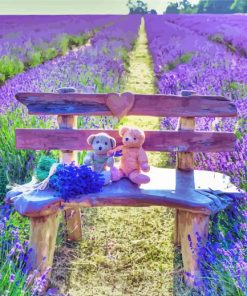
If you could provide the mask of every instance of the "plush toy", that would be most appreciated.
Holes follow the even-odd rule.
[[[139,185],[147,183],[151,180],[147,175],[141,173],[141,171],[146,172],[150,171],[150,167],[148,163],[148,159],[146,153],[142,147],[145,140],[145,135],[143,131],[138,128],[125,126],[120,129],[119,133],[122,138],[123,145],[117,147],[110,152],[122,150],[122,156],[120,160],[119,170],[113,171],[112,176],[112,181],[117,181],[123,177],[127,177],[133,182]]]
[[[97,172],[102,174],[105,180],[105,185],[111,182],[111,171],[107,170],[107,167],[113,168],[114,164],[114,159],[112,155],[109,156],[108,153],[110,150],[116,147],[116,143],[115,139],[109,136],[108,134],[104,133],[100,133],[96,134],[93,134],[89,136],[87,140],[88,144],[92,146],[93,151],[88,152],[84,159],[84,164],[87,165],[92,165],[93,170]]]

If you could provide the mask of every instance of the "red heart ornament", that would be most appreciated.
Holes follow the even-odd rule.
[[[118,93],[109,94],[109,95],[106,100],[106,104],[111,111],[113,115],[119,118],[121,118],[126,115],[128,114],[128,113],[132,108],[134,104],[135,100],[135,98],[133,94],[131,93],[125,92],[127,93],[117,94]]]

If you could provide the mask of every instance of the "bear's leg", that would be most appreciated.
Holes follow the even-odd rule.
[[[149,177],[145,175],[140,173],[140,172],[136,170],[132,172],[128,176],[130,180],[135,183],[139,185],[141,184],[145,184],[149,182],[150,180],[150,178]]]
[[[103,175],[105,182],[104,180],[104,185],[106,185],[110,183],[111,179],[111,172],[109,171],[103,171],[101,174]]]
[[[111,174],[111,180],[113,181],[117,181],[124,177],[124,174],[122,170],[117,168],[118,167],[113,166],[113,168],[112,166],[110,170]]]

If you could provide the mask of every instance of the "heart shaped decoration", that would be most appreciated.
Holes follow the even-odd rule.
[[[128,113],[132,108],[134,104],[135,98],[133,94],[131,93],[126,93],[128,92],[120,94],[115,93],[109,94],[109,95],[106,100],[106,104],[113,114],[115,116],[119,118],[121,118],[126,115],[128,114]]]

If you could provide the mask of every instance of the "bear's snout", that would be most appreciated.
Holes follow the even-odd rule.
[[[102,147],[100,145],[99,150],[102,150]]]

